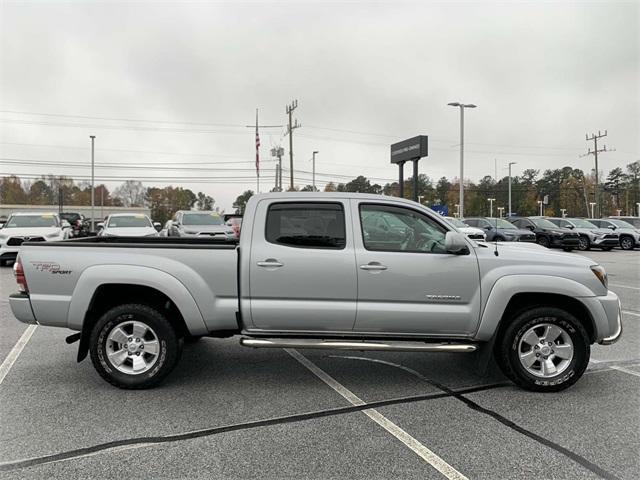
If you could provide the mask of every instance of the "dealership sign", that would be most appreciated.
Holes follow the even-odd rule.
[[[391,163],[399,163],[419,159],[428,155],[428,136],[420,135],[391,145]]]

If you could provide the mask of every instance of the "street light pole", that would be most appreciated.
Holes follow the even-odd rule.
[[[543,202],[542,200],[538,200],[537,203],[539,204],[540,210],[540,216],[543,216]]]
[[[596,202],[589,202],[589,203],[591,210],[591,218],[595,218],[594,215],[594,207],[596,204]]]
[[[459,102],[452,102],[447,105],[455,107],[459,107],[460,111],[460,165],[459,206],[460,219],[462,218],[464,211],[464,138],[464,108],[476,108],[476,105],[472,104],[463,104]]]
[[[512,183],[511,166],[517,163],[518,162],[509,162],[508,167],[509,171],[508,188],[508,212],[509,219],[512,215],[512,202],[511,187]]]
[[[94,179],[94,147],[95,135],[90,135],[91,143],[91,232],[95,231],[95,219],[94,212],[95,202]]]
[[[490,203],[490,213],[489,217],[493,217],[493,203],[495,200],[495,198],[488,198],[488,200]]]
[[[497,209],[499,213],[499,218],[502,218],[503,217],[504,207],[498,207]]]
[[[316,154],[320,153],[317,151],[313,151],[313,155],[312,162],[313,163],[312,168],[312,183],[313,191],[316,191],[315,182],[315,162]]]
[[[636,203],[636,204],[638,211],[638,215],[640,218],[640,202],[638,203]]]

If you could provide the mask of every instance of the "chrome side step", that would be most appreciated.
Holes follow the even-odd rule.
[[[256,348],[296,348],[354,350],[363,351],[367,350],[376,351],[434,352],[456,352],[463,353],[472,352],[477,349],[477,345],[469,343],[434,343],[411,341],[350,341],[344,340],[322,339],[288,338],[250,338],[244,337],[240,339],[241,346]]]

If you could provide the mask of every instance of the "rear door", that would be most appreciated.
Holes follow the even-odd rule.
[[[355,330],[359,332],[381,333],[385,332],[430,335],[467,335],[475,331],[479,317],[480,304],[479,267],[473,247],[468,255],[456,255],[447,253],[444,248],[444,240],[447,229],[440,221],[422,210],[398,203],[352,200],[352,215],[356,220],[354,238],[356,252],[358,283],[358,307]],[[382,232],[376,227],[382,223],[392,227],[392,231]]]
[[[250,253],[249,280],[251,317],[254,329],[282,331],[351,331],[355,322],[357,294],[356,272],[351,225],[351,215],[344,201],[275,201],[262,200],[258,205],[254,219],[266,219],[266,226],[254,224]]]

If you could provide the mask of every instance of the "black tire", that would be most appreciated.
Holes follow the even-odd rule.
[[[111,309],[104,314],[93,327],[90,336],[90,354],[93,365],[102,378],[116,387],[124,389],[144,389],[153,387],[160,383],[173,369],[181,356],[182,342],[171,324],[164,315],[149,306],[138,304],[126,304]],[[107,355],[107,337],[112,330],[124,322],[132,320],[143,323],[152,329],[158,339],[158,349],[157,360],[149,370],[139,374],[125,373],[117,370]]]
[[[632,250],[634,247],[634,238],[628,235],[624,235],[620,237],[620,245],[623,250]]]
[[[537,239],[537,243],[542,246],[548,248],[550,248],[550,243],[549,239],[545,236],[541,236]]]
[[[580,235],[579,240],[578,250],[582,251],[586,251],[590,250],[591,247],[589,238],[586,236]]]
[[[588,335],[583,325],[571,314],[561,309],[554,307],[537,307],[516,314],[513,319],[505,319],[510,323],[497,340],[495,348],[495,357],[500,368],[507,377],[517,385],[527,390],[541,392],[555,392],[563,390],[574,384],[583,374],[588,366],[590,355],[590,343]],[[567,367],[556,376],[544,378],[534,375],[526,370],[519,359],[519,344],[521,339],[528,330],[540,323],[554,324],[562,328],[569,336],[573,345],[573,356]]]

